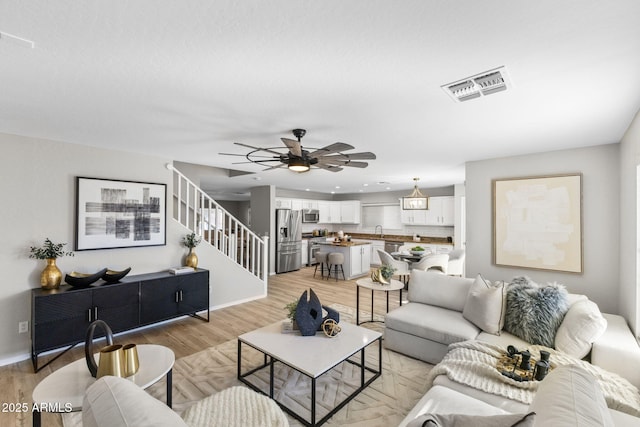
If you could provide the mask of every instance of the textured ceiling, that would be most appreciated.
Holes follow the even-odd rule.
[[[274,184],[281,188],[344,193],[410,189],[413,177],[420,177],[421,189],[464,182],[464,162],[534,152],[619,142],[640,105],[640,4],[637,0],[595,1],[424,1],[351,0],[342,2],[314,1],[125,0],[45,1],[3,0],[0,4],[0,31],[35,41],[34,50],[0,37],[0,132],[150,154],[184,162],[249,171],[256,174],[221,179],[218,175],[202,182],[210,191],[237,193],[257,184]],[[218,152],[246,153],[232,142],[275,148],[297,127],[308,129],[302,145],[317,148],[339,140],[355,146],[357,151],[373,151],[378,157],[365,169],[351,168],[337,174],[318,169],[299,175],[284,169],[264,172],[254,164],[231,164],[243,158],[220,156]],[[454,103],[439,86],[500,66],[507,66],[514,89],[465,103]]]

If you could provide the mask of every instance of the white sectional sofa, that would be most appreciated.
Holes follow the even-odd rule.
[[[506,284],[499,285],[483,283],[480,278],[474,279],[448,276],[435,272],[426,272],[413,270],[411,276],[408,297],[409,302],[387,314],[385,320],[385,346],[390,349],[433,364],[439,363],[448,352],[450,344],[471,340],[476,340],[505,347],[512,345],[522,350],[532,347],[531,343],[502,330],[506,305]],[[569,294],[568,299],[569,307],[555,335],[555,349],[579,359],[590,357],[591,363],[621,376],[637,387],[640,383],[640,348],[622,316],[600,313],[596,304],[588,300],[587,296]],[[502,397],[475,390],[450,380],[444,374],[435,378],[433,386],[407,417],[402,425],[407,425],[420,414],[433,411],[460,411],[465,407],[470,414],[523,413],[529,411],[529,405]],[[617,425],[640,425],[640,419],[616,411],[613,415]]]

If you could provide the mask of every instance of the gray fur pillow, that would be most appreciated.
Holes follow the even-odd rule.
[[[519,277],[514,279],[508,287],[507,292],[506,312],[504,330],[532,344],[541,345],[553,348],[556,332],[569,308],[568,294],[564,286],[556,283],[552,283],[545,286],[539,285],[526,277]]]

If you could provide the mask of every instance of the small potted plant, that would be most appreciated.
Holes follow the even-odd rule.
[[[47,261],[47,265],[41,274],[40,279],[40,283],[43,289],[57,289],[60,285],[62,278],[62,273],[56,264],[56,259],[66,256],[74,256],[73,252],[63,250],[66,243],[55,244],[47,237],[41,247],[30,246],[30,258],[41,259]]]
[[[198,260],[197,256],[193,250],[197,246],[200,244],[202,237],[193,232],[188,234],[183,237],[182,243],[185,247],[189,248],[189,252],[185,259],[185,265],[193,268],[197,268]]]
[[[298,301],[297,299],[289,303],[284,307],[287,311],[287,318],[291,320],[292,324],[292,328],[293,330],[297,330],[298,329],[297,324],[295,318]]]

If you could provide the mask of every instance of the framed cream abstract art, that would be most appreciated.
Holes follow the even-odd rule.
[[[493,208],[493,261],[494,265],[579,273],[583,273],[582,214],[582,174],[569,174],[548,176],[500,179],[492,180]]]

